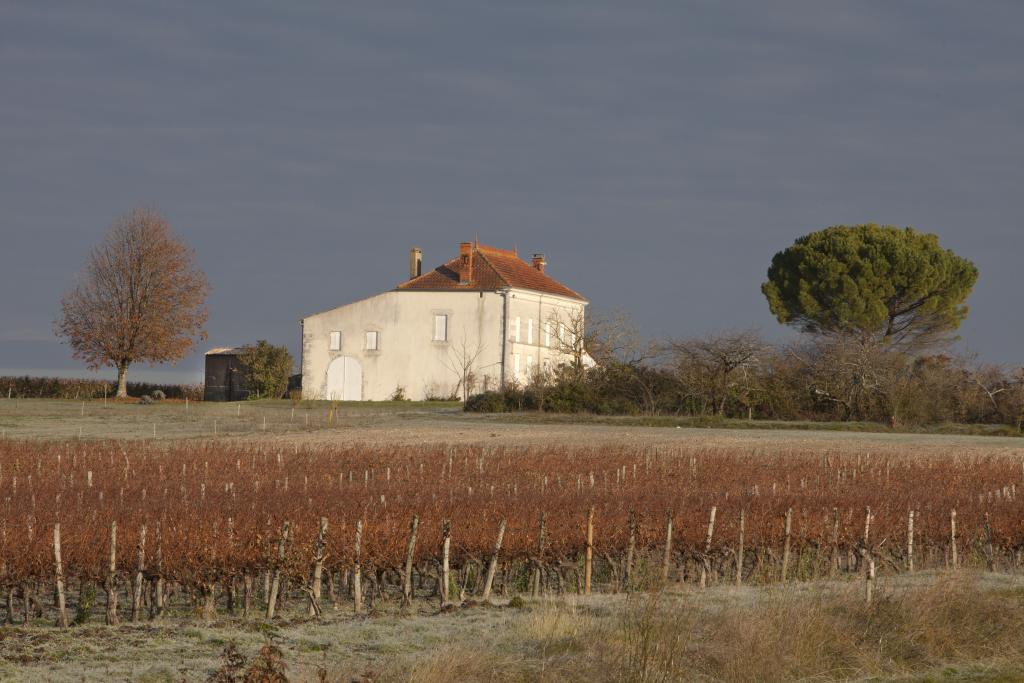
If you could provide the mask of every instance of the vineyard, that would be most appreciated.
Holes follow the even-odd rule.
[[[1024,547],[1024,506],[1018,498],[1024,464],[1018,455],[951,454],[945,457],[797,450],[761,453],[749,448],[501,448],[476,446],[311,448],[246,444],[180,443],[161,449],[144,442],[0,442],[0,580],[8,623],[87,622],[102,595],[107,623],[195,613],[208,620],[226,612],[273,620],[286,603],[316,618],[325,609],[372,610],[382,602],[445,607],[499,596],[628,591],[666,582],[695,585],[773,583],[855,575],[870,587],[878,574],[970,566],[1000,572],[1020,569]]]

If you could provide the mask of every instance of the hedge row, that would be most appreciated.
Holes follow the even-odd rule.
[[[23,376],[25,377],[0,377],[0,391],[3,397],[20,398],[40,398],[86,400],[100,398],[106,396],[113,397],[116,393],[116,383],[104,380]],[[157,390],[163,391],[167,398],[178,399],[203,400],[203,386],[198,384],[180,385],[137,382],[129,382],[127,386],[128,394],[134,397],[150,395]]]

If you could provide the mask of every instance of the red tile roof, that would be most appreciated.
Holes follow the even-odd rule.
[[[474,243],[472,249],[471,277],[468,282],[461,282],[462,258],[457,257],[433,270],[398,285],[398,290],[435,290],[496,291],[507,287],[524,289],[576,299],[585,300],[583,296],[562,284],[518,257],[517,252]]]

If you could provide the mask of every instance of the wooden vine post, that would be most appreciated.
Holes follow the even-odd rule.
[[[252,603],[253,585],[254,583],[252,574],[249,570],[243,571],[243,608],[242,615],[243,619],[248,619],[251,613]]]
[[[146,525],[142,524],[140,528],[139,535],[139,540],[137,546],[136,571],[133,578],[132,587],[131,621],[138,622],[142,617],[142,601],[144,585],[145,557],[146,529]]]
[[[541,580],[543,568],[543,556],[545,548],[546,536],[546,513],[542,512],[540,517],[539,530],[538,553],[533,563],[533,573],[531,583],[531,595],[535,597],[539,596],[541,591]]]
[[[669,573],[671,562],[673,527],[673,514],[671,509],[666,513],[666,539],[661,574],[662,582],[667,582],[669,577]]]
[[[414,515],[411,521],[405,559],[403,575],[403,598],[402,602],[403,606],[408,606],[412,605],[413,589],[412,574],[416,541],[417,532],[419,521],[418,515]]]
[[[354,605],[354,613],[359,614],[362,610],[361,570],[361,550],[362,520],[357,520],[356,525],[354,548],[353,570],[352,585]]]
[[[633,567],[635,555],[637,524],[635,511],[630,511],[628,519],[628,540],[626,560],[623,578],[623,584],[626,591],[630,591],[633,577]]]
[[[591,591],[593,560],[593,543],[594,521],[594,507],[590,506],[587,516],[586,533],[585,562],[584,567],[584,594],[589,595]]]
[[[875,577],[875,561],[871,552],[869,542],[872,517],[871,508],[866,506],[865,513],[865,520],[864,533],[860,550],[864,566],[865,584],[865,597],[867,605],[872,602]]]
[[[290,522],[286,520],[283,524],[281,535],[279,539],[277,556],[276,561],[273,566],[269,594],[267,599],[266,620],[272,620],[275,615],[277,602],[281,581],[282,566],[286,555],[286,547],[287,541],[290,531]]]
[[[153,599],[151,605],[151,618],[158,618],[163,616],[165,609],[165,599],[164,595],[165,581],[163,577],[162,534],[162,525],[159,520],[156,525],[156,535],[155,533],[156,546],[154,562],[154,569],[156,573],[156,577],[153,583]]]
[[[326,540],[328,521],[326,517],[320,517],[317,540],[314,551],[314,560],[310,584],[309,597],[308,615],[317,618],[321,616],[322,611],[320,603],[322,593],[323,571],[325,556]]]
[[[831,547],[830,565],[829,572],[830,577],[834,577],[839,568],[839,546],[838,542],[839,530],[839,512],[837,507],[833,507]]]
[[[784,541],[781,574],[781,582],[785,583],[787,579],[788,567],[790,559],[791,547],[792,508],[788,508],[785,515],[784,528]]]
[[[914,520],[915,514],[912,508],[908,513],[907,532],[907,572],[914,573]]]
[[[950,535],[951,557],[951,565],[954,570],[958,568],[957,533],[957,513],[955,508],[950,510]]]
[[[106,595],[106,612],[105,623],[108,625],[118,625],[117,598],[116,563],[116,555],[117,521],[112,521],[110,526],[109,543],[109,554],[108,569],[104,584],[104,588]]]
[[[988,572],[995,572],[995,560],[993,547],[992,534],[990,523],[989,513],[985,511],[984,518],[984,527],[983,527],[985,539],[985,550]]]
[[[506,527],[506,518],[502,517],[500,521],[497,536],[489,564],[482,596],[482,601],[486,602],[489,600],[497,567],[499,555]]]
[[[450,605],[450,589],[451,585],[450,566],[451,524],[449,519],[444,519],[442,525],[442,564],[440,592],[441,594],[441,607],[444,608]]]
[[[735,580],[737,588],[742,585],[742,581],[744,561],[744,545],[745,523],[745,510],[741,508],[739,523],[739,536],[738,547],[736,557],[736,573]]]
[[[23,624],[28,625],[30,621],[32,612],[31,605],[33,600],[32,583],[27,575],[21,584],[21,590],[23,606]],[[33,526],[31,520],[27,524],[27,535],[30,542],[34,537]]]
[[[53,544],[55,580],[55,586],[57,599],[58,617],[58,626],[63,629],[67,628],[69,624],[66,608],[65,585],[63,566],[61,552],[61,544],[60,523],[55,523],[53,533]]]
[[[710,555],[713,537],[717,507],[713,505],[710,510],[703,556],[702,557],[702,562],[700,578],[700,586],[702,589],[707,587],[707,583],[711,568]]]

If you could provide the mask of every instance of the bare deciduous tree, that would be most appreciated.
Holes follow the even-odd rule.
[[[588,334],[584,310],[576,308],[561,312],[556,311],[551,314],[548,321],[552,331],[552,347],[560,357],[557,361],[575,382],[581,381],[587,366],[593,364],[593,360],[588,352],[588,347],[593,340],[592,332]]]
[[[726,403],[732,393],[738,389],[744,397],[754,390],[752,386],[741,385],[741,381],[750,381],[755,375],[744,371],[757,364],[759,357],[766,351],[767,346],[757,333],[750,329],[709,335],[703,338],[669,342],[670,352],[673,356],[679,377],[685,383],[699,382],[704,385],[704,394],[710,396],[713,413],[717,415],[724,414]]]
[[[204,304],[209,287],[206,277],[195,265],[192,251],[171,229],[167,221],[153,209],[136,208],[117,219],[101,244],[92,251],[74,288],[62,298],[60,315],[55,323],[55,332],[68,341],[76,358],[83,360],[91,370],[112,365],[118,372],[118,397],[127,396],[126,381],[128,367],[135,362],[161,363],[178,361],[191,349],[196,338],[204,339],[207,311]]]
[[[477,381],[475,368],[478,361],[485,349],[484,345],[479,343],[472,345],[468,342],[464,331],[460,344],[451,344],[446,361],[446,365],[458,378],[458,384],[455,391],[456,396],[461,390],[463,401],[465,402],[474,388]]]

